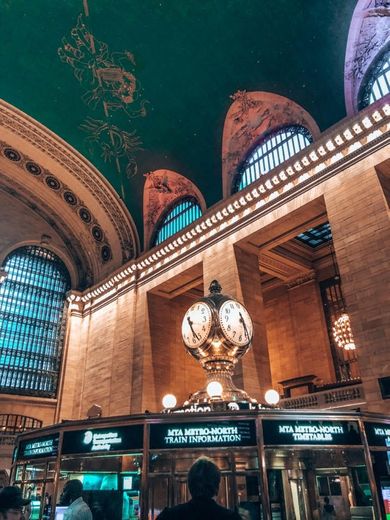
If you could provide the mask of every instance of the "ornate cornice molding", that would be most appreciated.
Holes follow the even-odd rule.
[[[80,154],[54,133],[30,117],[4,101],[0,99],[0,125],[30,143],[44,154],[54,160],[66,170],[68,174],[89,191],[96,201],[116,232],[122,253],[121,263],[135,258],[140,250],[138,237],[134,223],[124,204],[111,186],[97,169]]]
[[[294,279],[289,281],[286,285],[288,289],[292,289],[311,282],[315,280],[316,278],[316,273],[314,270],[302,276],[298,276],[298,277]]]

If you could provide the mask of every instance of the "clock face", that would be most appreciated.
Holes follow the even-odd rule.
[[[211,329],[212,321],[212,316],[210,307],[206,304],[202,302],[198,302],[191,307],[186,313],[183,319],[182,326],[182,337],[186,346],[190,348],[196,348],[202,345],[207,339]]]
[[[253,332],[253,324],[248,312],[240,303],[233,300],[228,300],[221,305],[219,312],[219,319],[221,328],[224,335],[232,344],[239,346],[245,346],[252,340]]]

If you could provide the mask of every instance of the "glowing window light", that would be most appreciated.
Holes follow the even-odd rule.
[[[158,245],[181,230],[185,228],[202,216],[202,211],[196,199],[192,198],[180,199],[169,211],[164,218],[158,230],[154,245]]]
[[[60,365],[61,343],[63,321],[62,319],[66,293],[70,288],[69,274],[63,262],[49,250],[38,246],[26,246],[13,251],[5,260],[4,267],[7,272],[7,277],[0,286],[0,390],[8,393],[29,394],[50,397],[55,396]]]
[[[312,143],[312,138],[311,133],[304,127],[299,125],[295,125],[283,128],[265,137],[247,158],[237,177],[236,185],[234,191],[240,191],[250,184],[286,161]]]
[[[346,313],[342,313],[340,317],[335,320],[333,324],[333,335],[336,343],[338,347],[347,350],[355,350],[356,347],[352,332],[349,315]]]

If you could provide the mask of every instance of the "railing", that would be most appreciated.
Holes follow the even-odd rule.
[[[348,408],[354,408],[365,403],[364,391],[361,382],[352,385],[329,389],[291,398],[281,399],[280,407],[286,409],[297,409],[310,408],[325,409]]]
[[[0,414],[0,445],[13,445],[15,441],[15,436],[20,433],[27,431],[36,429],[42,427],[42,421],[31,417],[21,415],[13,414]]]

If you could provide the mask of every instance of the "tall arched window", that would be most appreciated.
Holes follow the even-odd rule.
[[[181,199],[174,204],[164,217],[159,227],[154,241],[154,245],[158,245],[168,238],[189,225],[202,215],[202,211],[197,201],[194,197],[190,197],[183,199]]]
[[[284,162],[307,146],[312,142],[312,137],[309,131],[305,127],[298,125],[294,125],[280,129],[266,136],[261,141],[250,154],[240,169],[236,177],[232,192],[240,191],[259,178]]]
[[[0,392],[36,395],[51,397],[55,397],[60,364],[63,327],[63,315],[66,292],[70,289],[70,280],[68,271],[62,261],[50,251],[38,246],[26,246],[13,251],[6,259],[4,265],[7,277],[0,287]]]
[[[387,49],[380,57],[376,59],[373,65],[369,69],[366,75],[366,78],[362,85],[359,105],[359,109],[362,109],[380,99],[390,92],[390,49]]]

